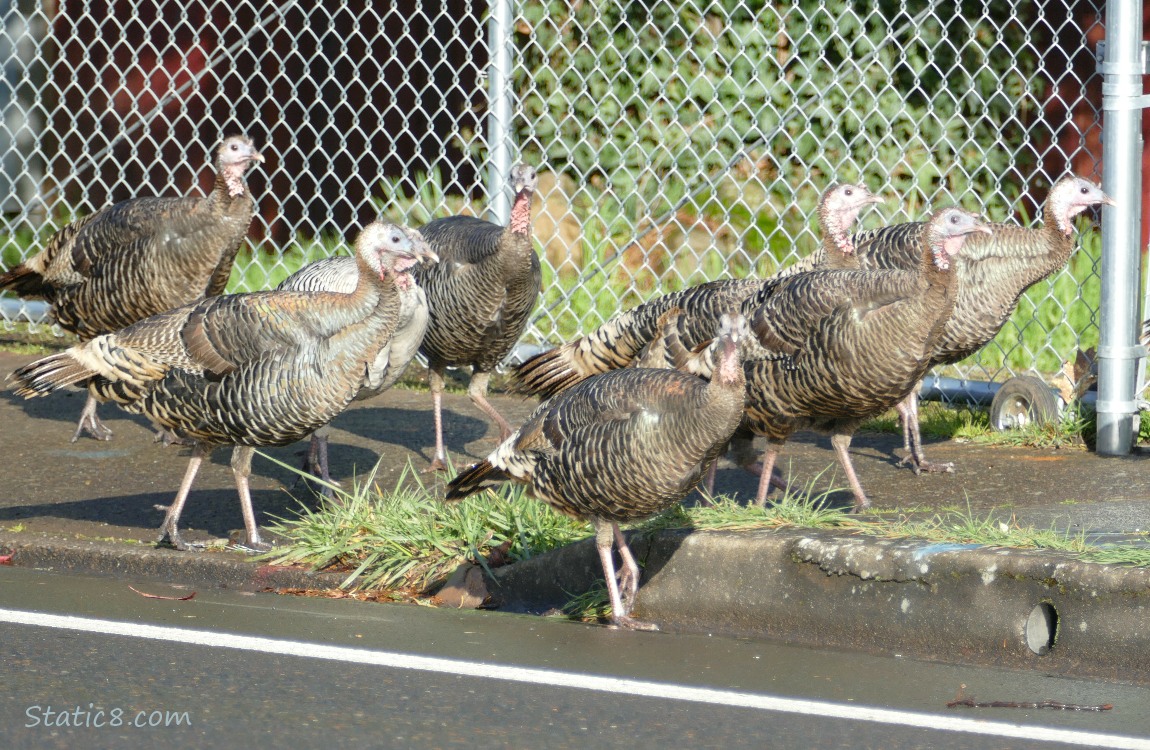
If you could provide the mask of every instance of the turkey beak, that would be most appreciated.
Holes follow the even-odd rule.
[[[1102,204],[1112,206],[1117,206],[1118,202],[1107,194],[1103,193],[1102,196]]]
[[[871,195],[864,201],[864,205],[875,204],[881,204],[886,202],[886,197],[877,195]]]
[[[434,252],[429,244],[418,230],[408,229],[407,233],[412,245],[411,257],[418,262],[437,263],[440,261],[439,256]]]
[[[721,357],[726,360],[738,359],[743,346],[743,331],[736,329],[729,336],[724,338],[721,349]]]
[[[253,149],[253,150],[249,158],[249,161],[257,163],[265,163],[265,157],[258,151]]]

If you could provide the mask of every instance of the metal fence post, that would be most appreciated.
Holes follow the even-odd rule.
[[[490,59],[488,73],[489,106],[488,123],[488,162],[487,177],[488,199],[488,219],[498,224],[506,226],[510,212],[510,200],[506,190],[512,161],[511,147],[512,131],[511,82],[512,68],[511,41],[512,19],[512,0],[491,0],[488,27],[488,42]]]
[[[1140,231],[1142,138],[1142,0],[1108,0],[1105,10],[1106,45],[1103,63],[1103,187],[1118,203],[1103,209],[1100,333],[1098,356],[1097,453],[1122,456],[1130,452],[1135,434],[1132,418],[1138,411],[1135,401],[1137,362],[1143,351],[1137,344],[1138,304],[1141,278]]]

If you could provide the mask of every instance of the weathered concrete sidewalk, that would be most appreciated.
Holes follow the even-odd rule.
[[[825,532],[774,531],[724,532],[666,532],[634,545],[646,565],[636,613],[669,629],[724,633],[961,662],[975,662],[1150,684],[1150,571],[1077,562],[1056,554],[885,540]],[[101,412],[115,433],[111,442],[69,441],[84,398],[79,392],[26,401],[0,391],[0,433],[7,469],[0,490],[0,553],[13,553],[13,564],[254,589],[332,585],[336,576],[260,566],[236,553],[211,551],[197,554],[153,549],[157,529],[187,465],[187,449],[153,444],[147,423],[106,405]],[[1144,455],[1106,459],[1087,452],[927,443],[930,459],[956,462],[956,474],[916,476],[895,464],[896,435],[859,435],[852,449],[859,475],[877,509],[958,507],[978,515],[1006,507],[1022,525],[1083,531],[1102,541],[1132,538],[1150,529],[1150,465]],[[332,472],[339,479],[366,472],[382,457],[378,483],[388,488],[411,460],[417,469],[429,463],[432,432],[430,397],[426,392],[394,389],[376,400],[358,403],[333,423]],[[545,610],[586,589],[602,576],[591,544],[583,543],[499,571],[491,593],[511,609]],[[221,539],[242,526],[226,451],[218,451],[200,472],[182,523],[189,540]],[[447,443],[459,465],[477,460],[495,445],[495,431],[462,394],[445,398]],[[780,464],[800,484],[826,470],[819,482],[841,486],[827,439],[803,434],[787,445]],[[261,520],[292,513],[298,502],[285,490],[295,480],[292,472],[256,457],[252,479],[254,505]],[[756,479],[725,463],[720,469],[716,491],[752,497]],[[496,396],[492,401],[513,424],[525,418],[534,401]],[[285,463],[297,465],[302,444],[266,452]],[[32,357],[0,353],[0,371],[6,374]]]

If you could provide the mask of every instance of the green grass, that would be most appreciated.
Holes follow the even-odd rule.
[[[467,561],[482,564],[497,550],[512,561],[522,560],[590,535],[590,526],[552,512],[543,504],[525,497],[521,487],[506,485],[497,493],[486,492],[457,503],[446,503],[435,498],[409,463],[393,487],[381,490],[376,483],[375,472],[352,480],[350,489],[333,488],[336,498],[314,510],[302,506],[297,518],[279,518],[269,529],[289,542],[265,557],[275,564],[305,564],[315,569],[338,569],[346,574],[341,586],[359,588],[398,588],[424,592],[442,582],[451,571]],[[295,471],[292,467],[269,458],[283,467]]]
[[[988,413],[985,409],[959,406],[948,406],[940,402],[920,402],[919,412],[920,430],[923,438],[932,439],[968,439],[990,433]],[[878,417],[868,420],[861,425],[862,430],[902,435],[902,431],[899,422],[897,412],[893,408]]]
[[[553,616],[585,622],[608,622],[612,613],[609,595],[605,581],[601,577],[587,591],[579,593],[566,592],[570,598],[566,604],[559,610],[551,614]]]
[[[1044,424],[1030,423],[1022,427],[999,432],[988,430],[986,434],[972,436],[972,442],[994,445],[1026,446],[1038,448],[1085,448],[1087,437],[1092,433],[1094,426],[1093,416],[1072,404],[1064,410],[1059,420]]]
[[[968,504],[966,510],[953,510],[937,513],[925,518],[910,517],[867,524],[861,529],[867,534],[886,537],[909,537],[938,542],[1030,549],[1041,549],[1083,553],[1094,548],[1086,542],[1084,533],[1073,534],[1052,528],[1045,529],[1019,525],[1013,514],[1006,515],[1004,510],[992,510],[984,516],[976,515]]]
[[[335,255],[350,254],[349,246],[343,239],[330,237],[311,239],[301,238],[282,251],[265,248],[254,248],[246,244],[237,256],[227,287],[227,293],[272,289],[293,273],[311,262]]]
[[[1092,411],[1073,404],[1066,408],[1058,421],[1043,425],[1032,423],[1019,428],[1000,432],[991,429],[987,410],[982,408],[952,407],[936,402],[920,404],[920,426],[922,437],[930,439],[950,439],[989,445],[1026,446],[1040,448],[1083,448],[1092,440],[1094,424]],[[897,413],[892,410],[864,423],[862,429],[877,432],[901,434]],[[1140,433],[1140,437],[1150,437],[1150,419],[1144,412],[1141,423],[1146,434]]]
[[[74,335],[64,331],[57,326],[43,323],[11,322],[0,321],[0,350],[20,354],[42,355],[59,351],[76,343],[77,339]]]
[[[1111,544],[1089,549],[1081,555],[1083,560],[1103,564],[1150,568],[1150,548],[1140,546]]]

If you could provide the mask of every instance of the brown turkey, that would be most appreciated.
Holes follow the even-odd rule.
[[[264,160],[248,137],[231,135],[216,150],[213,190],[204,197],[140,197],[113,204],[59,229],[39,253],[0,276],[0,290],[10,290],[22,298],[47,300],[58,325],[85,341],[124,327],[152,315],[201,299],[223,294],[233,263],[250,224],[255,204],[243,176],[251,165]],[[96,399],[88,397],[72,442],[85,432],[97,439],[109,440],[112,433],[96,416]]]
[[[720,315],[729,310],[739,309],[744,301],[758,291],[764,282],[759,279],[749,279],[713,281],[652,299],[606,322],[592,332],[529,359],[515,369],[513,388],[516,392],[547,397],[559,392],[592,375],[628,366],[644,353],[661,331],[660,318],[672,308],[679,307],[679,339],[684,347],[692,348],[713,338]],[[841,264],[849,266],[852,249],[849,239],[849,230],[861,210],[868,205],[882,201],[861,184],[831,185],[820,198],[817,213],[821,236],[821,257],[828,255],[838,258]],[[805,259],[798,264],[802,270],[807,270]]]
[[[628,628],[655,629],[630,617],[641,572],[617,524],[644,519],[663,511],[684,499],[716,458],[738,424],[743,411],[744,377],[739,357],[741,336],[745,336],[746,324],[742,316],[732,315],[721,318],[718,364],[709,382],[677,370],[628,368],[593,377],[541,404],[521,427],[483,461],[464,471],[448,484],[446,499],[457,500],[488,486],[511,480],[528,485],[530,493],[561,513],[593,523],[596,542],[611,600],[613,624]],[[611,546],[617,545],[624,566],[617,579]]]
[[[420,351],[427,359],[433,400],[436,443],[434,459],[428,471],[441,471],[447,469],[442,423],[442,398],[445,368],[453,366],[471,366],[472,374],[468,391],[471,401],[499,426],[501,442],[511,434],[511,427],[486,398],[491,373],[522,335],[542,287],[542,271],[531,237],[531,202],[539,180],[533,167],[521,163],[512,169],[509,180],[515,195],[507,228],[475,217],[453,216],[432,221],[419,230],[442,262],[417,269],[414,275],[427,295],[430,317]]]
[[[962,209],[950,208],[936,212],[928,222],[901,231],[907,247],[918,250],[919,264],[914,270],[814,270],[768,281],[741,309],[751,322],[751,350],[744,360],[748,393],[743,427],[767,438],[756,504],[764,505],[777,453],[792,433],[804,429],[831,433],[833,446],[850,484],[856,512],[870,506],[853,468],[848,451],[852,434],[860,423],[898,404],[915,386],[930,365],[931,355],[957,299],[957,281],[953,266],[966,250],[968,234],[991,231],[984,223]],[[713,349],[699,349],[680,367],[706,377],[713,369]]]
[[[402,228],[374,222],[363,230],[355,242],[358,282],[352,293],[271,291],[213,297],[160,314],[22,367],[12,375],[19,382],[18,395],[38,397],[70,384],[85,383],[97,400],[115,402],[193,440],[193,452],[185,477],[161,527],[161,540],[186,550],[178,531],[178,520],[199,466],[216,446],[235,445],[231,462],[240,499],[249,548],[262,547],[247,486],[254,447],[286,445],[308,436],[340,413],[362,388],[365,375],[378,352],[393,338],[400,309],[399,286],[415,283],[405,271],[422,258]]]
[[[362,400],[374,397],[392,386],[398,380],[414,357],[426,331],[429,316],[427,298],[421,287],[415,283],[404,283],[396,286],[401,300],[395,333],[370,364],[363,385],[354,400]],[[320,260],[305,266],[278,285],[277,290],[308,291],[320,291],[350,293],[354,291],[359,279],[358,263],[354,256],[335,256]],[[320,480],[320,492],[330,499],[334,494],[332,488],[336,484],[329,474],[328,449],[330,427],[326,424],[312,435],[304,466],[305,470]],[[421,255],[434,263],[439,260],[418,231],[404,228],[408,237]]]
[[[1013,225],[990,224],[990,235],[971,236],[955,265],[959,292],[954,308],[932,353],[931,366],[954,364],[977,352],[995,337],[1012,314],[1022,294],[1033,285],[1055,273],[1066,264],[1075,247],[1074,218],[1092,206],[1115,204],[1098,186],[1083,178],[1071,175],[1060,180],[1051,189],[1043,210],[1043,226],[1036,230]],[[862,232],[854,236],[857,259],[863,268],[912,268],[917,261],[909,236],[920,231],[921,224],[911,223]],[[917,387],[897,406],[903,426],[905,455],[901,462],[910,464],[916,472],[954,471],[953,464],[928,462],[922,450],[918,413]]]

